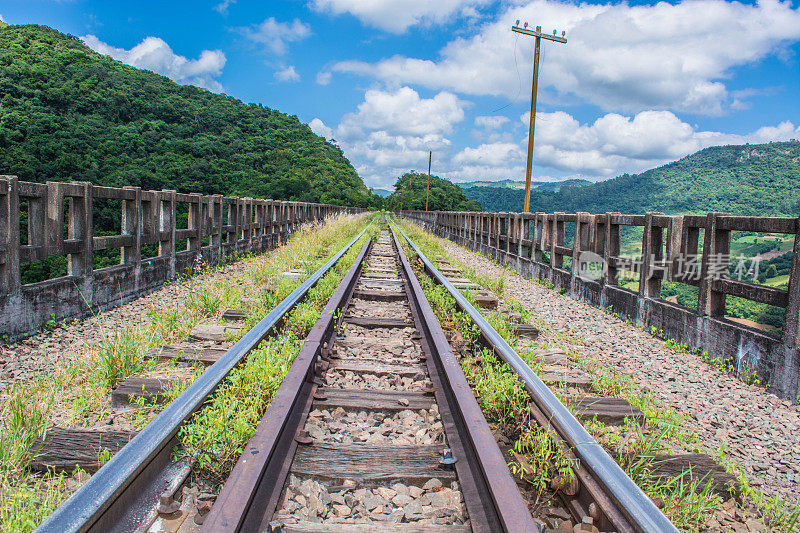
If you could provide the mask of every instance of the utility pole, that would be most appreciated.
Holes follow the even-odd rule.
[[[429,151],[429,155],[428,176],[427,182],[426,197],[426,207],[425,211],[427,212],[428,211],[429,189],[430,187],[431,169],[432,151]]]
[[[554,30],[552,35],[541,33],[541,26],[537,26],[535,30],[529,30],[527,21],[523,27],[519,27],[519,20],[517,20],[515,26],[512,26],[512,31],[526,35],[535,37],[531,102],[527,156],[526,179],[524,203],[524,213],[530,213],[530,199],[534,135],[535,118],[538,83],[538,73],[540,49],[540,43],[542,38],[553,41],[563,43],[568,43],[563,30],[560,37],[556,35],[558,31]]]

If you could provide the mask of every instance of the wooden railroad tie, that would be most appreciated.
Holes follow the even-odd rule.
[[[234,322],[232,321],[239,321],[247,319],[247,314],[245,311],[236,309],[226,309],[222,314],[222,320]]]
[[[228,340],[228,333],[237,332],[240,328],[236,327],[221,325],[197,324],[191,331],[189,337],[194,340],[221,342]]]
[[[566,397],[566,403],[577,418],[585,420],[590,420],[594,418],[607,425],[623,425],[626,418],[631,418],[643,426],[645,422],[645,415],[636,407],[632,405],[626,400],[621,398],[593,396],[581,396],[579,397]]]
[[[400,411],[408,409],[415,411],[422,409],[430,409],[435,401],[432,397],[421,392],[405,391],[387,391],[352,389],[341,389],[325,388],[324,392],[326,400],[314,400],[313,408],[330,410],[340,407],[346,410]]]
[[[213,348],[198,348],[190,346],[176,345],[165,345],[149,352],[143,357],[146,359],[153,359],[162,361],[173,360],[180,362],[199,362],[207,365],[211,365],[220,359],[227,351],[223,349]]]
[[[124,431],[54,428],[47,431],[44,437],[39,437],[30,447],[28,453],[31,460],[28,468],[33,471],[45,472],[49,471],[62,472],[72,472],[77,466],[90,473],[96,472],[100,467],[100,458],[106,449],[112,456],[129,442],[136,433],[128,431]]]
[[[403,480],[407,482],[423,482],[429,479],[436,478],[448,482],[455,479],[455,471],[438,468],[442,445],[421,445],[339,444],[315,443],[310,445],[298,446],[291,472],[299,476],[311,476],[337,480],[350,479],[362,484],[372,482],[383,482],[391,480]]]
[[[164,403],[170,389],[180,383],[176,379],[154,378],[130,377],[117,385],[115,389],[111,391],[111,400],[112,406],[118,407],[128,405],[132,403],[133,398],[140,397],[145,399],[148,404],[159,403]]]
[[[376,317],[357,317],[347,316],[343,319],[346,323],[366,328],[400,328],[415,327],[414,323],[408,320],[403,319]]]
[[[356,298],[369,301],[384,301],[384,302],[405,300],[406,296],[405,292],[397,291],[381,291],[361,289],[357,289],[353,291],[353,297]]]

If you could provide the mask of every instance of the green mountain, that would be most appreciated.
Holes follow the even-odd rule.
[[[796,216],[800,214],[800,197],[796,194],[800,183],[800,141],[792,141],[753,145],[735,145],[711,147],[669,164],[634,175],[625,174],[616,178],[590,185],[562,187],[558,192],[531,190],[531,211],[555,212],[560,211],[571,213],[582,211],[594,213],[613,211],[628,213],[663,212],[667,214],[699,214],[711,211],[721,211],[737,215]],[[467,196],[479,201],[488,211],[521,211],[525,191],[501,188],[473,187],[466,190]]]
[[[483,209],[480,203],[467,197],[459,186],[447,180],[430,175],[430,189],[428,195],[428,175],[409,172],[400,177],[395,184],[395,191],[383,201],[387,209],[400,208],[404,209],[425,210],[426,206],[426,195],[428,199],[428,209],[432,211],[482,211]]]
[[[42,182],[80,180],[108,186],[136,185],[148,189],[175,189],[181,191],[286,199],[363,206],[380,205],[381,199],[371,194],[340,149],[315,134],[296,118],[257,104],[249,104],[193,86],[181,86],[160,75],[130,67],[91,50],[77,39],[42,25],[11,25],[0,28],[0,174],[15,174],[24,180]]]
[[[524,189],[525,185],[525,181],[505,180],[498,181],[477,181],[456,183],[463,189],[478,187],[506,188],[515,189]],[[563,180],[551,182],[537,181],[531,181],[531,189],[557,191],[562,187],[567,186],[580,186],[589,184],[592,182],[582,179],[571,178]]]

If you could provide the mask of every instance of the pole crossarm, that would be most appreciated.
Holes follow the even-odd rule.
[[[567,39],[553,34],[547,34],[540,31],[533,30],[526,28],[516,26],[512,26],[512,31],[523,34],[535,37],[538,37],[549,40],[562,43],[567,43]]]

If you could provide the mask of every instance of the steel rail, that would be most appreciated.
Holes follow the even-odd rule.
[[[556,431],[568,442],[581,462],[605,488],[638,532],[678,532],[674,525],[595,440],[538,376],[488,322],[433,264],[401,228],[391,221],[423,262],[429,273],[448,290],[462,310],[468,314],[494,349],[512,368],[524,383],[536,405],[543,411]]]
[[[533,533],[540,531],[519,491],[480,407],[455,355],[398,239],[397,235],[392,229],[392,234],[402,267],[401,271],[406,279],[410,306],[419,330],[425,333],[422,337],[423,347],[436,356],[427,358],[431,379],[435,380],[437,401],[443,420],[447,425],[447,418],[454,418],[454,431],[448,433],[450,448],[461,448],[468,461],[455,463],[469,513],[473,531],[496,531]]]
[[[283,318],[365,233],[374,223],[374,219],[367,226],[271,311],[173,401],[37,528],[39,533],[130,530],[137,517],[140,521],[149,509],[158,503],[159,489],[168,481],[160,474],[168,466],[172,447],[180,427],[205,401],[228,374],[251,351],[281,322]]]

